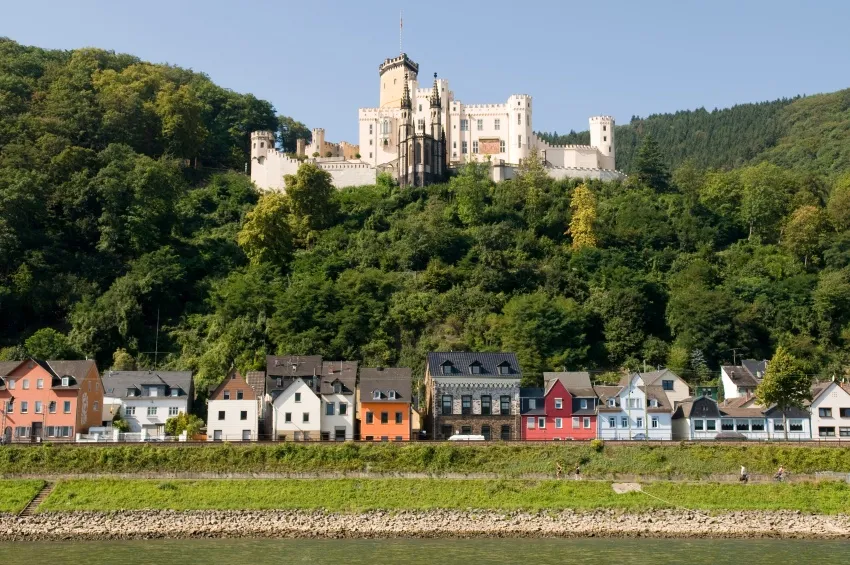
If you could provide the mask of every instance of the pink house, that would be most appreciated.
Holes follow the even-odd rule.
[[[521,407],[522,427],[522,438],[528,440],[587,440],[596,438],[597,421],[596,412],[597,397],[590,382],[589,372],[559,372],[557,373],[544,373],[544,389],[522,389]]]

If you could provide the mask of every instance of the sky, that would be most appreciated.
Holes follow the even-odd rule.
[[[620,125],[638,116],[704,107],[708,109],[849,88],[850,32],[850,3],[845,0],[674,0],[603,0],[470,1],[293,0],[146,0],[140,3],[118,0],[43,0],[35,4],[18,0],[0,0],[0,34],[23,44],[56,49],[95,47],[131,54],[150,62],[174,64],[204,73],[221,86],[269,100],[280,114],[291,116],[311,127],[325,127],[327,140],[357,142],[357,108],[378,106],[378,65],[385,59],[399,54],[399,12],[403,12],[403,50],[420,65],[420,78],[429,83],[434,72],[447,79],[456,99],[469,104],[502,103],[512,94],[530,94],[534,101],[533,129],[539,131],[586,130],[590,115],[612,115]]]

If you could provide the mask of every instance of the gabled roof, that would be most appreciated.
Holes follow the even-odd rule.
[[[760,361],[751,359],[742,360],[741,366],[725,365],[721,368],[736,386],[747,388],[753,388],[757,387],[763,376],[768,362],[765,360]]]
[[[232,368],[225,378],[215,387],[211,387],[209,398],[210,401],[217,400],[221,400],[218,396],[228,383],[235,380],[246,386],[248,394],[244,394],[244,400],[253,400],[257,399],[254,395],[253,390],[247,383],[245,379],[238,370]]]
[[[830,389],[832,385],[836,385],[837,388],[850,395],[850,384],[836,381],[828,381],[815,383],[811,387],[812,394],[812,398],[811,402],[812,404],[822,396]]]
[[[640,376],[646,385],[660,385],[662,380],[667,380],[670,378],[682,380],[679,376],[667,368],[659,370],[641,373]],[[668,377],[668,379],[664,379],[664,377]]]
[[[284,377],[308,377],[317,376],[321,373],[322,357],[318,355],[306,356],[291,355],[281,356],[270,356],[266,356],[266,375],[275,377],[279,376]]]
[[[6,377],[17,368],[24,361],[0,361],[0,376]]]
[[[342,394],[354,394],[356,385],[358,362],[354,361],[324,361],[321,367],[320,394],[334,394],[334,382],[340,382],[342,386]]]
[[[514,353],[442,352],[430,352],[427,356],[427,363],[432,377],[459,377],[464,376],[476,378],[501,378],[520,379],[522,374],[518,361]],[[480,373],[472,374],[469,368],[475,365],[480,366]],[[445,365],[451,367],[451,374],[444,374],[440,368]],[[498,367],[507,367],[507,374],[499,374]]]
[[[163,385],[170,389],[179,388],[186,396],[192,392],[192,371],[107,371],[102,377],[105,396],[120,398],[128,398],[127,391],[131,388],[137,389],[140,393],[144,392],[143,385]]]
[[[658,404],[657,408],[647,405],[646,410],[648,412],[663,412],[667,413],[672,411],[672,406],[667,395],[661,385],[653,385],[651,386],[639,386],[638,388],[646,394],[647,404],[652,400],[656,400]]]
[[[594,391],[599,398],[600,402],[598,406],[598,411],[620,411],[620,407],[608,407],[607,405],[609,398],[618,398],[621,391],[624,388],[620,386],[598,385],[593,387]]]
[[[254,391],[255,395],[259,398],[263,397],[265,390],[265,373],[262,371],[250,371],[246,373],[245,378],[248,384]]]
[[[560,382],[568,391],[572,396],[583,397],[592,397],[596,396],[590,378],[590,373],[586,371],[580,371],[578,372],[544,372],[543,374],[546,392],[547,396],[556,382]]]
[[[412,372],[410,368],[360,368],[360,402],[412,402]],[[395,399],[389,399],[389,391],[395,391]],[[374,397],[374,391],[378,391],[380,395],[379,399]]]

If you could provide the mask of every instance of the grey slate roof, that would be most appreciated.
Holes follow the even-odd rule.
[[[724,365],[722,368],[736,386],[751,388],[757,387],[766,369],[767,361],[765,360],[760,361],[751,359],[746,359],[741,362],[741,366]]]
[[[579,371],[577,372],[544,372],[543,374],[546,392],[548,394],[555,382],[560,381],[565,388],[569,391],[572,396],[579,397],[592,397],[596,396],[591,383],[590,377],[590,373],[586,371]]]
[[[339,381],[342,386],[342,394],[354,394],[357,378],[358,361],[323,361],[321,368],[320,388],[318,392],[321,394],[334,394],[334,382]]]
[[[361,402],[412,402],[412,372],[410,368],[364,368],[360,368],[360,396]],[[389,399],[389,391],[395,391],[395,399]],[[379,391],[381,398],[374,398],[373,391]]]
[[[514,353],[468,352],[430,352],[427,356],[427,363],[432,377],[449,376],[467,376],[475,378],[507,378],[520,379],[522,375],[518,361]],[[474,364],[479,365],[481,369],[479,374],[471,374],[470,367]],[[441,367],[447,362],[451,368],[451,374],[443,374]],[[499,374],[498,366],[507,366],[507,374]]]
[[[310,356],[289,355],[285,356],[266,356],[266,370],[265,393],[274,398],[282,391],[289,387],[297,378],[301,378],[310,385],[314,387],[314,381],[321,377],[322,367],[322,357],[317,355]]]
[[[265,391],[265,373],[262,371],[250,371],[246,373],[245,378],[248,384],[254,391],[257,398],[262,398]]]
[[[152,371],[108,371],[102,375],[105,396],[121,398],[130,398],[127,394],[129,389],[133,388],[139,391],[139,395],[131,398],[146,398],[140,395],[144,392],[144,385],[164,385],[170,389],[179,388],[184,393],[180,396],[191,394],[193,390],[192,371]],[[167,389],[166,394],[170,394]]]
[[[617,398],[622,390],[621,386],[599,385],[592,387],[599,399],[598,411],[620,411],[619,406],[615,407],[610,407],[606,404],[610,398]]]

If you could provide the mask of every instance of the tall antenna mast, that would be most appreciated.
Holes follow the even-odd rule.
[[[402,11],[400,11],[400,23],[399,40],[399,44],[400,54],[404,53],[403,52],[402,41],[403,26],[403,22]]]

